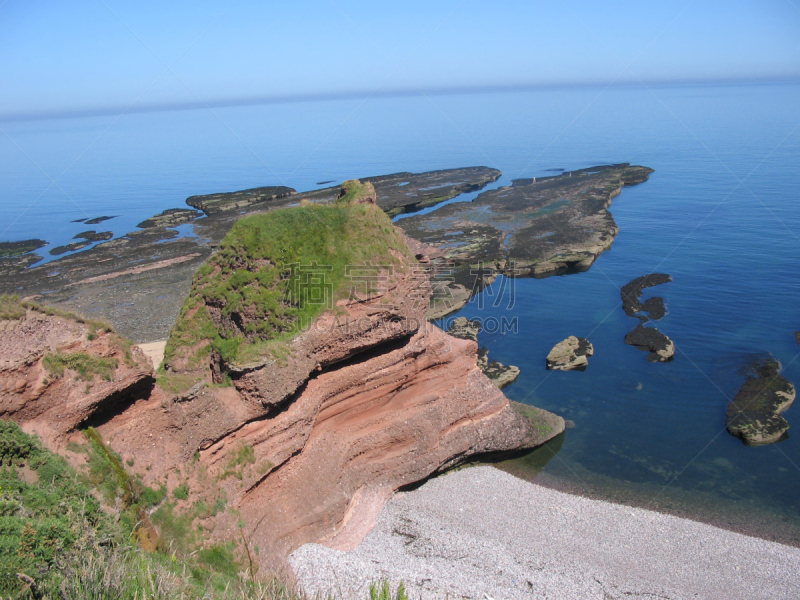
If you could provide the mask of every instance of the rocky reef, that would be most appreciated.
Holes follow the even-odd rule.
[[[634,347],[644,352],[648,352],[646,359],[650,362],[667,362],[671,361],[674,355],[675,349],[673,342],[655,327],[647,327],[641,324],[632,331],[627,334],[624,339],[625,343]]]
[[[666,313],[663,297],[652,297],[642,302],[641,296],[644,289],[670,282],[672,278],[667,274],[650,274],[635,279],[622,287],[621,292],[622,305],[626,314],[641,321],[639,325],[625,336],[625,343],[647,353],[648,362],[668,362],[672,360],[675,352],[674,343],[664,334],[654,327],[648,327],[643,324],[651,320],[660,320]]]
[[[666,314],[663,298],[659,297],[652,297],[642,303],[640,299],[644,289],[673,281],[670,275],[655,273],[636,278],[621,288],[621,296],[625,313],[629,316],[637,318],[645,322],[649,320],[660,320]],[[647,316],[640,314],[647,312]]]
[[[0,242],[0,277],[12,274],[29,267],[42,260],[42,257],[34,251],[47,245],[46,241],[38,239],[33,239],[24,241],[10,242]]]
[[[483,372],[495,385],[498,389],[502,389],[514,382],[519,375],[520,371],[518,367],[511,365],[507,366],[497,361],[489,361],[487,348],[481,347],[478,351],[478,366]],[[477,343],[477,336],[481,329],[481,322],[474,320],[470,320],[465,317],[457,317],[450,325],[447,333],[456,338],[470,340]]]
[[[231,542],[244,555],[268,568],[281,568],[287,554],[305,542],[318,541],[337,548],[352,548],[370,529],[381,507],[395,490],[476,457],[536,447],[565,429],[561,417],[535,409],[517,411],[478,366],[476,342],[451,337],[425,320],[431,288],[422,245],[410,243],[379,207],[369,201],[371,185],[355,182],[336,192],[340,202],[322,205],[310,203],[240,219],[194,278],[167,345],[164,367],[156,374],[139,351],[107,328],[8,298],[0,311],[0,327],[25,343],[0,345],[0,414],[39,434],[49,446],[63,450],[89,424],[145,484],[183,490],[174,510],[208,533],[209,542]],[[193,507],[218,503],[222,497],[226,510],[195,513]]]
[[[727,406],[727,429],[729,433],[742,439],[745,444],[756,445],[773,443],[779,440],[789,428],[788,422],[780,415],[793,403],[796,394],[794,385],[780,374],[781,364],[775,358],[755,360],[749,367],[746,380],[731,403]]]
[[[201,216],[201,212],[197,210],[178,208],[166,210],[138,224],[138,228],[168,227],[172,227],[189,222]]]
[[[546,366],[548,370],[577,370],[584,371],[588,365],[588,357],[593,355],[594,351],[592,344],[586,338],[579,338],[575,336],[570,336],[553,347],[546,357]]]
[[[441,249],[455,266],[483,263],[507,275],[540,277],[588,269],[599,254],[610,246],[619,230],[607,208],[624,185],[632,185],[646,181],[653,169],[625,164],[593,167],[544,178],[515,180],[512,185],[484,192],[471,202],[450,204],[430,213],[401,220],[399,224],[409,236]]]

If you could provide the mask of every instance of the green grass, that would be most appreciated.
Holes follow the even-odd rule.
[[[253,446],[242,445],[234,451],[226,466],[225,471],[218,477],[221,481],[232,475],[241,480],[243,477],[243,469],[247,466],[255,463],[255,455]]]
[[[43,358],[42,365],[53,375],[59,377],[64,375],[65,370],[70,370],[76,372],[79,379],[91,381],[96,375],[110,381],[113,373],[118,366],[118,360],[114,358],[103,358],[79,352],[68,353],[58,350],[54,353],[46,354]]]
[[[14,320],[23,318],[26,314],[26,310],[23,304],[16,295],[0,295],[0,320]]]
[[[393,595],[388,581],[384,580],[381,584],[374,584],[370,585],[369,594],[369,600],[408,600],[408,595],[402,582],[398,586],[398,587]]]
[[[181,500],[187,500],[189,493],[189,487],[187,483],[183,483],[175,488],[173,491],[173,495],[176,499]]]
[[[14,423],[0,419],[0,599],[7,600],[59,599],[75,600],[307,600],[278,578],[257,576],[253,561],[259,550],[255,546],[243,561],[237,558],[235,541],[204,546],[201,529],[191,530],[192,519],[210,517],[225,509],[225,500],[220,496],[212,508],[201,500],[186,514],[178,514],[164,496],[167,491],[147,488],[125,471],[117,456],[94,429],[87,430],[85,445],[70,444],[70,450],[87,453],[87,473],[83,476],[73,470],[63,458],[46,450],[37,438],[27,435]],[[149,507],[162,502],[151,518],[160,528],[161,543],[154,552],[144,552],[137,543],[135,526],[124,513],[137,503]],[[393,594],[387,582],[372,587],[369,600],[408,600],[402,583]],[[95,495],[113,502],[103,510]],[[246,462],[249,454],[242,450],[240,458]],[[96,487],[106,480],[112,481],[108,486]]]
[[[165,351],[165,362],[170,372],[181,358],[190,370],[193,364],[202,364],[210,348],[226,363],[244,363],[266,357],[284,364],[289,355],[285,344],[339,299],[349,296],[353,281],[345,270],[348,265],[389,265],[397,271],[404,271],[408,260],[414,261],[402,238],[386,215],[375,205],[349,203],[363,192],[363,184],[347,182],[345,196],[332,205],[310,204],[251,216],[238,221],[220,245],[220,249],[196,274],[190,294],[173,329]]]
[[[358,180],[350,180],[343,182],[341,195],[336,199],[336,203],[339,204],[346,205],[365,197],[375,192],[374,187],[369,183],[363,183]]]

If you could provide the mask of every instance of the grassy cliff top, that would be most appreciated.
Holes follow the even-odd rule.
[[[351,201],[360,195],[361,187],[353,183],[335,204],[323,205],[304,203],[299,206],[247,217],[237,222],[221,243],[219,251],[195,274],[190,294],[183,307],[166,347],[165,362],[173,370],[184,371],[203,367],[205,357],[214,349],[227,364],[256,360],[296,335],[301,325],[307,324],[337,301],[348,296],[354,283],[348,266],[371,264],[376,274],[379,266],[390,266],[394,273],[403,273],[414,260],[400,233],[380,208],[373,204],[356,204]]]

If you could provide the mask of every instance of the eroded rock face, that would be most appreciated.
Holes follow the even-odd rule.
[[[750,373],[734,399],[727,407],[727,430],[733,435],[740,438],[747,444],[758,445],[776,442],[789,428],[789,423],[779,414],[792,405],[796,394],[794,385],[780,374],[781,364],[774,360],[758,361],[752,365]]]
[[[654,327],[647,327],[640,324],[632,331],[627,334],[624,340],[626,344],[633,346],[642,351],[648,352],[647,359],[650,362],[668,362],[672,360],[675,350],[674,344],[669,338]]]
[[[63,449],[68,434],[91,423],[92,419],[123,410],[134,400],[148,395],[154,382],[151,364],[140,351],[118,336],[67,317],[52,315],[28,308],[20,318],[0,319],[0,418],[10,418],[22,424],[26,431],[36,433],[53,449]]]
[[[28,315],[3,327],[30,327],[16,336],[26,340],[21,348],[0,348],[0,374],[13,367],[13,377],[2,378],[2,414],[41,434],[47,444],[60,449],[74,428],[91,420],[103,438],[147,485],[189,486],[187,509],[200,499],[213,506],[215,498],[227,498],[227,510],[201,518],[210,543],[230,541],[261,549],[256,559],[265,567],[281,568],[288,553],[305,542],[320,541],[341,548],[353,547],[371,527],[384,502],[397,489],[476,456],[531,448],[563,432],[564,419],[544,411],[517,412],[477,364],[477,343],[447,335],[424,319],[430,294],[427,272],[416,262],[382,282],[367,300],[349,298],[317,316],[310,329],[291,340],[291,350],[283,361],[273,358],[235,365],[222,363],[207,354],[206,361],[184,367],[203,371],[202,381],[181,394],[156,385],[142,401],[116,403],[116,392],[129,394],[135,382],[152,381],[148,360],[133,349],[131,356],[137,367],[128,369],[125,350],[112,354],[117,337],[103,332],[91,341],[84,325],[60,322],[58,317]],[[29,392],[31,379],[41,378],[42,356],[58,348],[118,359],[110,382],[96,376],[85,395],[85,381],[75,381],[67,369],[57,388],[35,397]],[[415,261],[420,249],[402,254],[402,260]],[[61,403],[52,402],[57,391]]]
[[[588,365],[588,357],[593,355],[593,346],[587,339],[571,336],[554,346],[546,358],[547,369],[552,370],[585,370]]]

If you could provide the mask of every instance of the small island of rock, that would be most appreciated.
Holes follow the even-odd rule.
[[[780,374],[781,366],[780,362],[774,359],[755,361],[750,368],[750,373],[734,399],[727,407],[727,430],[733,435],[742,439],[746,444],[753,445],[768,444],[777,441],[789,428],[788,422],[780,414],[792,404],[796,395],[794,385]]]
[[[546,359],[547,370],[577,370],[581,371],[585,370],[588,365],[588,357],[593,355],[593,346],[587,339],[571,336],[555,345],[549,353]]]
[[[648,352],[647,359],[650,362],[668,362],[672,360],[674,355],[675,350],[674,343],[665,335],[656,328],[652,327],[646,327],[640,324],[632,331],[625,336],[625,343],[629,345],[633,346],[642,351]]]

